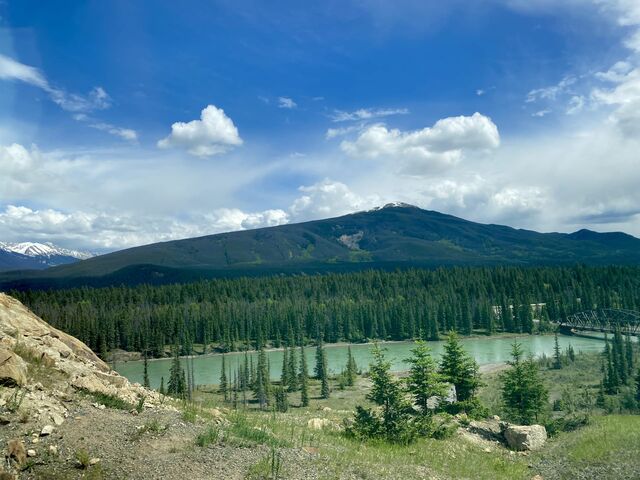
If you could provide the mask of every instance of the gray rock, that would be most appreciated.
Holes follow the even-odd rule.
[[[547,433],[545,427],[541,425],[520,426],[516,425],[509,425],[505,427],[503,434],[509,447],[515,450],[521,451],[532,450],[536,450],[542,447],[545,443],[547,439]]]
[[[42,429],[40,433],[40,436],[47,436],[52,434],[54,430],[54,427],[51,425],[45,425]]]
[[[27,380],[27,366],[23,359],[10,350],[5,348],[0,348],[0,385],[11,386],[21,386],[25,384]]]

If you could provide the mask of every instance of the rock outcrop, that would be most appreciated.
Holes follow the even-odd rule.
[[[156,407],[160,402],[157,392],[146,389],[138,384],[132,384],[124,377],[113,371],[86,345],[74,337],[54,328],[38,317],[17,300],[0,292],[0,384],[16,388],[5,389],[0,396],[0,408],[18,399],[23,410],[27,411],[44,424],[54,422],[57,426],[64,420],[67,410],[65,404],[70,394],[79,390],[118,397],[134,406],[142,397],[147,407]],[[41,383],[47,383],[46,390]]]

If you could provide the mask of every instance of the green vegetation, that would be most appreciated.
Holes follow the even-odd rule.
[[[521,345],[514,341],[512,348],[512,360],[507,363],[511,367],[503,372],[500,377],[502,384],[502,395],[505,411],[508,419],[516,423],[528,425],[538,421],[540,416],[546,409],[548,402],[548,392],[539,373],[538,363],[532,358],[524,359]]]
[[[172,354],[166,346],[181,345],[180,354],[252,349],[312,344],[319,335],[321,342],[362,342],[370,339],[399,340],[419,338],[439,339],[440,333],[454,330],[463,334],[477,333],[550,331],[550,321],[578,311],[595,308],[618,308],[637,309],[640,304],[640,267],[576,267],[543,267],[443,268],[435,270],[369,271],[355,273],[261,278],[220,279],[179,285],[95,288],[49,291],[12,292],[22,301],[51,324],[81,339],[92,348],[105,354],[110,349],[119,348],[129,351],[143,351],[148,347],[150,356],[161,357]]]
[[[108,408],[130,411],[135,409],[135,406],[129,403],[117,396],[98,392],[90,392],[85,390],[83,393],[90,397],[97,403],[101,404]]]

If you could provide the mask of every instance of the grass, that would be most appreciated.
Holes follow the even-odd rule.
[[[548,480],[556,478],[640,478],[640,416],[597,415],[603,411],[594,408],[590,423],[570,432],[560,432],[549,441],[542,451],[525,456],[498,447],[485,452],[485,446],[464,441],[456,436],[443,440],[423,438],[408,446],[386,444],[381,442],[362,443],[345,437],[341,432],[328,429],[317,431],[308,429],[307,422],[312,418],[326,418],[339,426],[345,418],[351,417],[356,404],[366,404],[365,396],[370,387],[369,379],[359,377],[355,386],[342,390],[334,389],[329,400],[319,399],[319,384],[311,382],[311,406],[303,408],[298,406],[299,392],[290,394],[289,399],[292,406],[288,413],[261,411],[252,402],[246,410],[231,411],[226,417],[228,425],[215,427],[222,429],[225,445],[241,447],[264,445],[282,453],[283,448],[303,448],[310,453],[308,464],[294,466],[321,472],[320,478],[399,479],[439,478],[452,479],[524,479],[529,480],[538,473]],[[567,386],[578,387],[580,396],[585,389],[595,393],[601,376],[599,354],[576,355],[575,362],[567,363],[560,371],[541,366],[542,376],[550,391],[551,400],[561,400],[565,406]],[[500,413],[500,385],[497,372],[483,375],[486,385],[481,391],[481,399],[491,407],[491,413]],[[268,455],[252,466],[247,473],[247,478],[275,478],[271,469],[272,458]],[[222,399],[213,388],[199,390],[195,397],[209,407],[222,405]],[[549,416],[570,411],[552,412],[550,401]],[[590,476],[580,476],[583,471],[591,472]],[[205,431],[206,437],[219,438]]]
[[[605,479],[640,478],[640,464],[638,460],[640,453],[640,416],[626,415],[607,415],[593,418],[591,424],[575,432],[562,433],[550,443],[548,447],[537,455],[535,467],[540,469],[544,478],[594,478]]]
[[[223,437],[223,432],[218,426],[214,425],[209,425],[204,431],[197,435],[195,444],[200,447],[206,447],[211,444],[216,444],[222,441]]]
[[[83,393],[94,400],[95,402],[103,405],[108,408],[130,411],[134,409],[134,405],[127,402],[116,396],[102,393],[98,392],[90,392],[84,389]]]
[[[156,434],[165,432],[169,427],[168,425],[162,425],[157,418],[149,420],[144,424],[136,429],[132,436],[132,440],[138,440],[144,436],[144,434],[149,433]]]
[[[258,462],[250,467],[245,478],[248,480],[277,480],[282,478],[282,458],[279,452],[272,448],[270,454],[264,457]]]

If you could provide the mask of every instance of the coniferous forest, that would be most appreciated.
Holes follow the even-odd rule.
[[[205,345],[205,350],[232,351],[266,345],[297,345],[320,339],[325,342],[361,342],[372,339],[399,340],[416,338],[435,339],[453,329],[463,335],[505,332],[531,333],[547,330],[549,322],[581,310],[606,307],[636,309],[640,306],[640,267],[597,267],[576,266],[572,267],[516,267],[416,269],[388,272],[374,270],[354,273],[209,280],[187,284],[11,292],[52,325],[77,337],[102,354],[116,348],[132,351],[148,351],[150,356],[165,356],[168,345],[180,345],[183,353],[191,353],[194,344]]]

